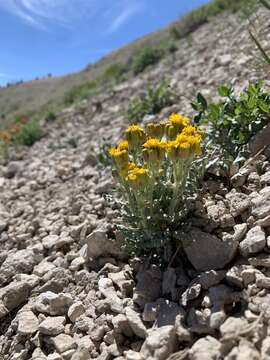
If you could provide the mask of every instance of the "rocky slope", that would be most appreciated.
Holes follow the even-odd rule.
[[[190,101],[199,89],[207,96],[215,96],[217,85],[231,80],[239,90],[249,81],[264,75],[253,69],[254,47],[249,41],[245,28],[235,17],[218,18],[198,30],[188,42],[183,42],[177,53],[140,77],[116,87],[110,93],[62,112],[54,124],[47,124],[47,136],[28,150],[15,151],[11,162],[0,169],[0,359],[47,359],[151,360],[270,359],[269,318],[270,290],[270,165],[267,153],[262,154],[237,173],[232,180],[232,188],[210,180],[206,183],[208,194],[202,203],[198,203],[193,219],[193,227],[187,235],[186,253],[192,266],[169,268],[163,271],[154,266],[147,268],[140,259],[129,259],[117,248],[121,234],[115,233],[114,226],[119,220],[117,209],[109,206],[103,197],[114,187],[109,168],[105,169],[97,162],[96,154],[103,136],[113,142],[118,140],[127,122],[121,112],[126,109],[131,97],[139,94],[150,83],[154,83],[167,76],[179,95],[179,103],[162,111],[161,119],[174,110],[192,116]],[[95,103],[102,102],[102,111],[95,112]],[[263,22],[267,28],[267,17]]]

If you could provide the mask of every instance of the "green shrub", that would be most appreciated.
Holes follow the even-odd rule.
[[[253,136],[265,126],[270,121],[270,94],[264,90],[262,81],[255,84],[251,84],[238,96],[236,96],[233,89],[225,86],[221,86],[218,91],[222,99],[219,103],[207,103],[206,99],[199,93],[196,102],[192,104],[193,108],[198,112],[194,120],[198,124],[207,126],[207,130],[206,135],[209,141],[209,145],[217,148],[220,155],[221,164],[224,168],[228,168],[233,161],[238,162],[245,160],[245,153],[247,149],[247,145]]]
[[[137,75],[145,70],[148,66],[153,65],[159,62],[162,57],[164,56],[164,52],[161,48],[152,46],[152,47],[148,46],[144,48],[134,57],[132,65],[133,71],[135,75]]]
[[[85,83],[81,85],[73,87],[70,91],[68,91],[64,97],[64,104],[67,105],[71,105],[78,101],[80,101],[88,98],[96,93],[96,91],[97,83],[94,81],[90,81],[92,82]]]
[[[151,87],[149,86],[146,92],[143,97],[134,99],[130,103],[128,111],[127,116],[130,122],[138,122],[142,120],[145,115],[150,114],[155,114],[159,113],[162,109],[166,107],[174,104],[176,99],[176,95],[174,91],[170,87],[167,81],[163,81],[161,84],[155,87]]]
[[[123,64],[119,63],[115,63],[111,65],[104,71],[103,78],[103,79],[108,80],[114,80],[117,82],[121,81],[123,77],[123,76],[127,70],[127,69]]]
[[[176,23],[171,27],[170,32],[173,38],[177,39],[177,40],[185,37],[190,34],[196,30],[202,25],[206,23],[210,18],[215,16],[227,10],[233,13],[235,13],[241,10],[245,12],[252,13],[257,0],[215,0],[207,4],[202,6],[192,11],[182,18]]]
[[[15,135],[14,141],[15,143],[28,146],[32,146],[35,142],[41,139],[44,135],[43,131],[42,130],[38,121],[35,121],[31,120],[25,124],[22,125],[19,132]]]
[[[52,122],[56,120],[56,116],[54,112],[51,111],[46,115],[45,120],[48,122]]]
[[[198,181],[202,175],[204,166],[201,155],[202,136],[200,131],[189,124],[189,119],[179,114],[172,114],[166,122],[148,124],[145,130],[137,125],[130,125],[125,132],[126,140],[120,142],[116,148],[112,148],[109,152],[113,160],[113,175],[118,182],[124,205],[120,206],[124,222],[121,228],[125,237],[125,247],[132,255],[147,256],[167,265],[172,255],[181,244],[174,236],[181,227],[191,209],[191,205],[197,197]]]

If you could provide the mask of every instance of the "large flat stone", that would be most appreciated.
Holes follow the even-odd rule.
[[[193,228],[190,232],[183,237],[183,244],[184,250],[189,260],[196,270],[203,271],[207,271],[212,270],[221,269],[231,261],[235,255],[238,247],[238,242],[231,238],[223,240],[220,239],[215,236],[195,228]]]

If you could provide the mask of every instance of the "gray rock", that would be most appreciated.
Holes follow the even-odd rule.
[[[185,239],[183,239],[183,246],[189,260],[192,264],[196,270],[206,271],[211,270],[221,269],[232,260],[236,253],[238,245],[238,243],[230,239],[223,241],[218,238],[217,237],[204,232],[198,229],[193,228],[189,233],[185,235]]]
[[[147,335],[147,331],[145,326],[142,321],[139,314],[130,308],[126,308],[126,316],[131,329],[132,329],[135,335],[141,338],[145,339]]]
[[[161,295],[162,277],[162,273],[159,268],[155,267],[150,268],[152,269],[144,270],[140,271],[136,276],[137,280],[137,284],[134,290],[133,300],[139,307],[143,309],[145,304],[151,302],[156,301]]]
[[[45,249],[51,249],[56,246],[57,240],[58,242],[59,236],[57,235],[49,235],[47,236],[42,239],[42,243]]]
[[[248,195],[238,192],[234,189],[231,192],[226,195],[226,199],[227,199],[229,203],[229,207],[231,214],[235,217],[240,215],[246,211],[251,206],[251,202]]]
[[[50,291],[48,291],[38,296],[33,305],[33,307],[35,311],[54,316],[55,315],[66,315],[70,306],[72,305],[73,301],[71,295],[62,293],[58,294],[56,294]]]
[[[251,254],[257,253],[264,249],[266,242],[265,234],[261,227],[257,226],[256,226],[250,230],[249,231],[246,236],[244,240],[239,244],[239,249],[241,254],[246,257]]]
[[[160,327],[170,325],[174,325],[176,320],[177,315],[181,316],[182,320],[185,316],[185,312],[183,308],[177,304],[168,300],[163,299],[159,299],[156,303],[157,309],[157,315],[155,323],[154,322],[154,327]]]
[[[233,286],[238,286],[236,287],[242,288],[243,286],[242,272],[245,268],[245,266],[241,265],[235,265],[227,271],[226,275],[226,279],[229,284]]]
[[[210,316],[209,324],[212,329],[216,329],[218,330],[222,324],[226,319],[227,316],[226,316],[225,312],[221,310],[222,311],[213,312]]]
[[[83,313],[84,315],[85,310],[82,302],[81,301],[73,303],[69,308],[68,313],[68,315],[69,319],[74,323],[78,317],[80,317]]]
[[[117,316],[113,317],[112,322],[114,329],[116,333],[122,334],[128,337],[132,337],[134,334],[129,324],[129,322],[127,318],[124,314],[118,314]]]
[[[257,220],[255,223],[255,225],[256,225],[260,226],[264,228],[266,227],[270,227],[270,215],[267,216],[262,219]]]
[[[144,356],[141,354],[132,350],[129,350],[125,352],[125,360],[146,360]]]
[[[76,349],[77,346],[76,343],[72,337],[68,335],[64,334],[60,334],[53,338],[51,338],[51,339],[54,346],[57,351],[61,354],[71,349]]]
[[[126,258],[126,254],[121,250],[121,244],[117,242],[119,241],[113,240],[108,238],[107,233],[106,231],[102,229],[98,229],[93,232],[89,235],[88,236],[86,241],[87,241],[88,256],[93,259],[96,259],[100,257],[112,256],[117,258],[122,259]]]
[[[105,298],[107,300],[107,304],[111,310],[112,311],[116,313],[121,313],[123,309],[123,305],[122,301],[118,296],[114,288],[112,280],[107,278],[100,278],[98,282],[98,286],[99,290],[101,293]]]
[[[34,267],[33,274],[38,276],[41,277],[45,274],[56,267],[55,266],[53,263],[46,261],[48,260],[44,260]]]
[[[233,60],[233,58],[231,54],[223,54],[225,55],[221,55],[217,58],[217,62],[220,66],[225,67],[229,65],[230,65],[230,64]]]
[[[29,285],[27,283],[23,282],[17,282],[15,281],[0,289],[0,302],[2,310],[2,315],[6,312],[5,308],[6,308],[8,312],[9,312],[25,302],[28,298],[30,294],[31,289]],[[1,310],[0,313],[1,315]]]
[[[201,285],[202,284],[194,282],[196,283],[191,284],[183,294],[181,295],[180,304],[181,305],[185,307],[186,307],[188,302],[195,299],[200,295],[201,291]]]
[[[262,185],[270,185],[270,171],[268,171],[260,177],[261,186]]]
[[[205,336],[207,337],[198,340],[194,343],[192,347],[189,351],[189,356],[190,360],[216,360],[220,358],[221,352],[221,343],[213,337],[211,336]]]
[[[260,191],[259,195],[251,199],[252,205],[252,214],[255,218],[260,219],[262,219],[269,215],[270,211],[270,187],[267,187]]]
[[[270,289],[270,278],[265,276],[262,274],[256,274],[256,286],[261,289]]]
[[[245,339],[242,339],[239,344],[238,348],[235,353],[237,357],[237,360],[247,360],[245,359],[254,360],[262,360],[262,358],[260,354],[254,345],[249,341]],[[230,355],[231,354],[227,355],[230,356]],[[233,356],[232,359],[234,358]]]
[[[240,332],[246,328],[248,324],[246,319],[238,318],[234,317],[230,317],[221,325],[220,329],[221,335],[225,337],[234,337]]]
[[[187,318],[187,322],[188,326],[190,332],[198,334],[210,334],[214,333],[213,329],[210,326],[209,322],[211,313],[210,310],[206,312],[206,311],[202,312],[193,308],[192,307],[188,314]]]
[[[54,336],[64,332],[65,328],[64,326],[66,321],[64,316],[57,316],[55,317],[48,317],[43,321],[39,324],[38,329],[40,333],[45,335]]]
[[[245,287],[246,287],[250,284],[254,282],[255,282],[256,270],[251,268],[252,269],[244,269],[241,274],[242,280]]]
[[[270,268],[270,255],[266,254],[260,254],[256,256],[248,259],[249,263],[255,267],[263,267]]]
[[[23,311],[19,313],[17,317],[18,323],[18,333],[22,335],[30,336],[36,333],[38,329],[39,322],[37,317],[36,317],[32,311]]]
[[[177,315],[175,319],[175,327],[177,338],[179,342],[187,342],[191,341],[192,337],[191,333],[189,331],[184,324],[183,317],[183,315]]]
[[[207,271],[200,274],[196,280],[196,281],[200,283],[203,289],[206,290],[213,286],[219,284],[225,277],[226,273],[225,271],[221,271],[209,270],[211,271]]]
[[[154,329],[149,331],[148,336],[141,349],[141,354],[145,359],[150,360],[166,360],[172,353],[176,351],[177,347],[177,339],[176,332],[174,326],[162,326],[164,327]]]
[[[262,341],[261,352],[261,360],[269,360],[270,358],[270,338],[268,337],[267,337]]]
[[[10,162],[5,170],[3,174],[5,178],[10,179],[11,179],[16,176],[15,175],[19,173],[21,168],[19,163],[17,162]]]
[[[20,250],[15,253],[8,256],[1,266],[0,271],[0,282],[5,282],[11,279],[15,274],[20,273],[24,273],[28,274],[32,272],[33,268],[37,261],[37,258],[32,250],[23,249],[25,250]]]
[[[131,278],[131,269],[129,273],[129,271],[122,271],[115,273],[110,273],[108,274],[108,278],[111,279],[116,286],[118,288],[119,288],[124,298],[125,297],[131,297],[133,294],[133,289],[135,285],[133,280]]]

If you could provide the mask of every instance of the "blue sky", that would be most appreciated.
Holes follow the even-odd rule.
[[[206,0],[75,0],[0,0],[0,22],[1,26],[0,59],[0,84],[17,81],[21,79],[28,80],[48,74],[59,75],[78,71],[84,68],[87,64],[92,63],[108,53],[142,36],[165,26],[190,10],[209,1]]]

